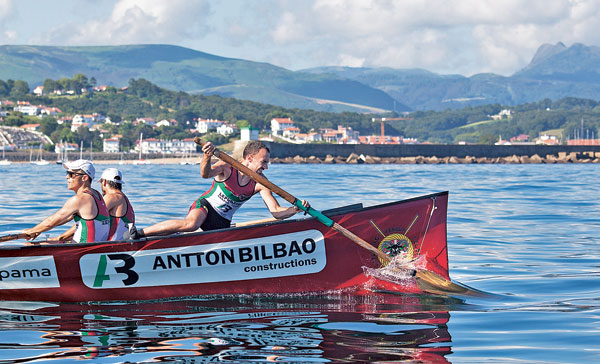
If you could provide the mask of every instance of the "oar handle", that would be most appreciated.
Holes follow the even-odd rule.
[[[0,242],[4,242],[12,240],[23,239],[28,237],[28,235],[23,233],[19,233],[21,234],[14,234],[2,236],[0,236]]]
[[[261,184],[301,210],[305,211],[312,216],[325,225],[331,227],[362,247],[370,251],[387,262],[391,261],[390,257],[364,240],[338,224],[320,212],[311,207],[307,208],[303,206],[301,201],[284,190],[277,186],[261,175],[251,170],[247,167],[227,154],[215,148],[214,155],[235,168],[252,179]],[[207,143],[198,137],[194,137],[194,141],[199,145],[203,146]]]

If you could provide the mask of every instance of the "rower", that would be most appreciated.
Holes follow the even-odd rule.
[[[129,236],[134,240],[145,236],[166,235],[178,232],[191,232],[200,228],[205,231],[230,227],[233,214],[249,199],[255,194],[259,193],[274,218],[279,219],[284,219],[304,210],[293,206],[287,208],[280,206],[270,190],[222,161],[211,165],[211,159],[216,147],[208,141],[202,148],[204,155],[200,166],[202,178],[214,178],[211,188],[199,197],[191,206],[185,219],[179,220],[168,220],[140,230],[132,229]],[[268,147],[260,141],[251,141],[244,147],[242,164],[254,172],[262,175],[263,171],[268,169],[270,154]],[[306,201],[302,201],[302,205],[307,208],[311,205]]]
[[[66,169],[67,188],[76,194],[68,199],[62,208],[32,228],[24,229],[23,233],[27,235],[27,240],[32,240],[42,233],[74,220],[76,224],[64,233],[55,238],[48,240],[55,241],[63,241],[71,239],[75,242],[107,241],[110,224],[108,210],[99,192],[90,187],[95,174],[95,169],[91,161],[82,159],[62,164]]]
[[[109,235],[107,240],[112,241],[125,239],[124,234],[128,232],[135,223],[135,213],[127,197],[122,191],[122,186],[125,182],[123,181],[122,174],[117,168],[107,168],[103,172],[99,181],[101,188],[104,201],[108,209],[110,218],[110,228]]]

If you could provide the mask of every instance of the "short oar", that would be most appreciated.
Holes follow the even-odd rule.
[[[311,207],[307,208],[303,206],[301,201],[271,182],[263,176],[251,170],[235,159],[227,154],[215,148],[214,155],[218,158],[235,168],[255,181],[266,187],[293,205],[306,212],[325,225],[332,228],[348,238],[355,243],[375,254],[385,262],[389,263],[392,258],[353,233],[338,224],[320,212]],[[422,291],[433,293],[440,294],[466,294],[465,288],[450,281],[430,271],[415,271],[415,276],[417,284]],[[197,144],[203,146],[206,142],[195,136],[194,140]]]
[[[0,236],[0,242],[4,242],[12,240],[23,239],[28,237],[28,235],[23,233],[19,233],[21,234],[14,234],[2,236]]]

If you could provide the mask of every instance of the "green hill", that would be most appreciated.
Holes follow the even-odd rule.
[[[333,75],[296,72],[264,63],[220,57],[179,46],[165,45],[144,45],[69,47],[6,45],[0,47],[0,79],[26,80],[32,88],[42,84],[45,79],[69,78],[78,72],[95,78],[99,84],[118,87],[126,86],[129,79],[143,78],[167,89],[193,93],[214,94],[288,107],[309,108],[325,111],[366,111],[371,107],[389,110],[394,109],[404,111],[410,110],[383,91],[352,80]],[[348,104],[318,102],[320,99],[337,101]],[[358,106],[347,106],[352,103]]]

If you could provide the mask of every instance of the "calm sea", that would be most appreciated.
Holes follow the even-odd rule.
[[[447,227],[451,278],[492,294],[489,298],[380,295],[365,297],[337,295],[297,297],[229,296],[159,302],[60,305],[37,302],[0,302],[0,362],[51,362],[88,359],[104,363],[139,362],[294,362],[527,363],[589,363],[600,361],[600,165],[569,164],[561,165],[272,165],[266,174],[274,182],[299,198],[307,199],[320,210],[361,202],[367,206],[446,190],[450,191]],[[73,193],[67,190],[64,170],[61,166],[0,165],[0,235],[17,232],[36,223],[60,207]],[[193,200],[209,187],[210,181],[200,179],[198,166],[163,165],[119,166],[124,173],[125,189],[137,212],[138,225],[142,227],[164,219],[184,216]],[[236,214],[236,222],[269,217],[261,198],[255,197]],[[106,165],[98,165],[99,174]]]

